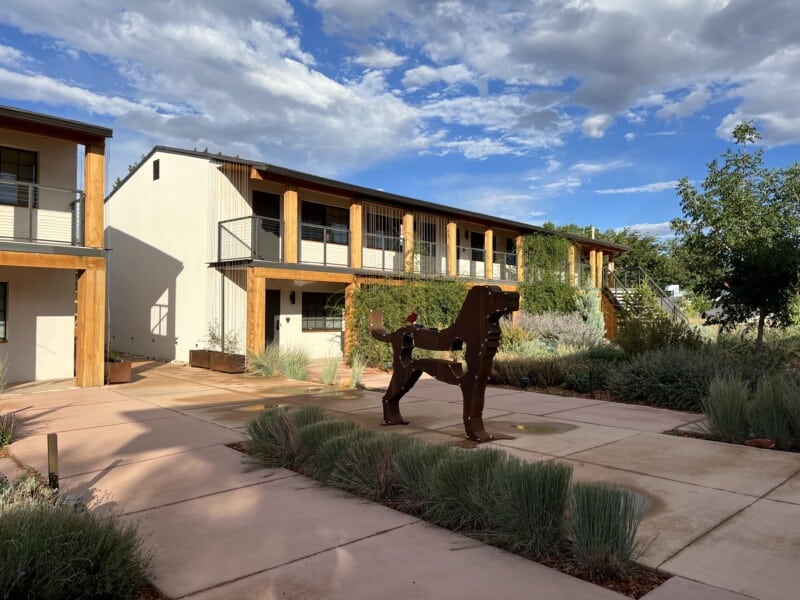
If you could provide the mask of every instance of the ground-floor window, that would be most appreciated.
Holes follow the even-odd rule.
[[[6,308],[7,306],[7,282],[0,282],[0,341],[6,341],[6,316],[7,312]]]
[[[342,312],[344,304],[344,295],[340,293],[303,292],[302,297],[302,327],[303,331],[312,330],[340,330],[342,326]]]

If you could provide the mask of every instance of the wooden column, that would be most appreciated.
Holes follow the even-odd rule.
[[[106,271],[102,269],[87,269],[79,272],[77,290],[76,338],[75,358],[76,386],[81,387],[103,386],[104,381],[105,321],[105,305]]]
[[[590,278],[590,287],[594,288],[597,287],[596,276],[596,250],[592,249],[589,254]]]
[[[494,231],[488,227],[484,233],[484,252],[485,274],[485,279],[493,279],[493,263],[494,241]]]
[[[516,237],[517,268],[517,278],[519,282],[525,282],[524,275],[524,239],[522,235]]]
[[[104,149],[104,143],[88,145],[85,148],[84,186],[84,222],[83,226],[84,236],[84,246],[95,248],[104,248],[104,176],[105,172]]]
[[[298,263],[298,255],[299,203],[298,194],[296,189],[286,189],[283,193],[283,262],[288,263]]]
[[[575,254],[576,254],[574,245],[570,245],[568,252],[568,276],[570,285],[577,288],[577,282],[575,270]]]
[[[355,335],[355,316],[353,312],[352,297],[360,285],[356,283],[352,283],[345,286],[344,303],[345,329],[344,334],[344,360],[349,361],[356,341],[354,337]]]
[[[363,205],[360,201],[353,200],[350,205],[349,212],[350,246],[350,268],[359,269],[362,267],[362,258],[363,254],[362,249],[363,244],[362,235],[363,229],[362,225]]]
[[[448,277],[456,277],[458,272],[457,265],[458,250],[457,247],[458,242],[457,237],[457,223],[454,221],[448,221],[446,230],[447,232],[447,243],[446,241],[447,251],[446,269]]]
[[[596,278],[596,287],[601,288],[603,285],[603,251],[597,251],[595,260],[596,262],[597,273]]]
[[[403,237],[404,259],[404,270],[407,272],[413,272],[414,268],[414,220],[413,213],[409,212],[406,212],[403,217]]]
[[[265,348],[266,330],[266,278],[257,276],[253,268],[247,268],[247,344],[246,349],[248,354],[258,354]]]

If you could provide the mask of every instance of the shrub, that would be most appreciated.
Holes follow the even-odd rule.
[[[346,452],[360,440],[375,437],[380,434],[374,432],[357,428],[357,429],[329,439],[323,442],[316,451],[306,461],[304,466],[306,474],[312,475],[318,480],[327,485],[335,485],[334,473]]]
[[[596,288],[589,288],[581,292],[576,295],[576,307],[578,312],[589,328],[595,331],[601,340],[606,332],[605,321],[601,306],[601,292]]]
[[[636,550],[635,537],[644,507],[641,502],[633,492],[606,484],[584,483],[575,485],[572,491],[568,524],[568,532],[577,561],[592,579],[606,576],[623,574],[631,568]]]
[[[248,370],[255,374],[266,377],[272,377],[280,370],[280,350],[278,346],[274,344],[270,344],[258,353],[249,352],[247,357],[248,359]]]
[[[496,478],[498,488],[494,504],[491,508],[497,528],[491,539],[503,548],[528,556],[544,557],[551,554],[556,550],[564,532],[564,516],[568,498],[572,468],[566,464],[553,462],[525,463],[515,459],[500,464]]]
[[[356,389],[361,384],[361,380],[366,367],[366,362],[363,356],[359,353],[355,353],[352,357],[350,366],[351,370],[350,385],[351,389]]]
[[[508,358],[502,357],[494,359],[492,369],[492,378],[495,383],[527,388],[523,379],[527,379],[527,385],[542,387],[554,387],[562,384],[567,371],[568,361],[561,357],[554,356],[541,358]]]
[[[300,472],[314,476],[314,457],[324,443],[333,438],[341,436],[356,430],[358,426],[351,422],[332,419],[312,423],[300,428],[296,434],[296,442],[297,452],[295,458],[294,465]]]
[[[246,432],[251,439],[250,446],[250,452],[260,464],[270,467],[291,467],[297,458],[299,450],[296,439],[298,431],[304,426],[327,419],[326,413],[321,409],[313,406],[308,406],[295,409],[284,407],[268,408],[247,424]]]
[[[401,450],[394,459],[397,476],[397,500],[398,508],[416,516],[423,516],[427,511],[432,500],[432,476],[440,462],[447,456],[458,451],[441,445],[421,444],[410,446]]]
[[[323,362],[321,369],[321,382],[326,385],[335,385],[338,381],[338,373],[340,361],[339,357],[330,357]]]
[[[595,326],[584,319],[579,312],[571,312],[560,314],[553,312],[544,312],[539,314],[521,316],[519,320],[521,326],[525,327],[535,338],[550,341],[552,347],[563,346],[569,346],[583,349],[604,343],[603,334]]]
[[[608,389],[626,401],[633,402],[644,400],[659,407],[700,412],[702,400],[706,397],[709,386],[716,375],[728,373],[729,367],[705,352],[682,348],[671,348],[663,350],[647,352],[633,358],[627,363],[621,363],[607,375]]]
[[[747,438],[749,433],[748,418],[748,393],[747,384],[738,376],[730,375],[726,376],[716,376],[710,383],[708,394],[702,401],[702,408],[708,421],[709,432],[728,442],[739,442]]]
[[[694,349],[699,349],[703,347],[704,341],[700,330],[680,321],[673,321],[668,315],[661,313],[645,318],[641,318],[634,316],[624,316],[620,319],[617,334],[615,341],[629,356],[636,356],[648,351],[679,347]]]
[[[398,434],[387,434],[355,440],[341,457],[337,466],[330,474],[329,481],[335,486],[373,501],[385,501],[397,495],[398,477],[394,464],[394,457],[404,449],[420,444],[415,438]]]
[[[603,390],[607,388],[608,382],[608,376],[614,367],[609,361],[600,359],[593,359],[586,357],[577,357],[573,359],[566,360],[567,365],[561,387],[583,393],[587,393],[593,390]]]
[[[785,384],[784,378],[780,376],[768,376],[764,377],[759,381],[748,410],[748,422],[753,435],[757,438],[765,438],[774,440],[778,449],[789,449],[793,443],[791,419],[786,407],[784,396],[795,391],[790,391]]]
[[[1,448],[12,443],[15,429],[15,417],[14,413],[9,413],[0,415],[0,448]]]
[[[308,366],[310,361],[310,357],[307,351],[303,348],[296,347],[280,351],[279,368],[281,375],[287,378],[297,380],[304,381],[308,379]]]
[[[559,276],[545,273],[540,279],[532,283],[522,283],[519,287],[521,298],[521,308],[531,314],[547,312],[562,313],[569,313],[575,309],[576,291],[568,282],[562,281]]]

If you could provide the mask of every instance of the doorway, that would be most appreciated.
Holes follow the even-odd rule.
[[[281,241],[280,212],[281,199],[280,195],[261,191],[252,191],[252,205],[254,220],[252,231],[252,254],[254,259],[280,262]]]
[[[279,344],[279,331],[280,325],[279,321],[280,311],[281,294],[279,290],[266,290],[266,316],[265,321],[266,345],[275,344]]]

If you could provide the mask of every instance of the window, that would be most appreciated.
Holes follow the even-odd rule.
[[[402,247],[401,230],[402,218],[389,215],[370,215],[369,228],[364,237],[364,242],[367,248],[394,251],[400,251]]]
[[[304,201],[301,210],[301,218],[302,222],[301,233],[302,240],[321,242],[325,241],[336,244],[347,245],[349,238],[349,213],[347,209]],[[324,235],[327,229],[328,235]]]
[[[152,177],[154,181],[159,180],[160,176],[160,159],[157,159],[152,162],[153,175]]]
[[[342,309],[344,305],[344,295],[340,293],[327,293],[306,292],[302,294],[302,330],[342,330]]]
[[[7,305],[7,282],[0,282],[0,341],[7,341],[6,333],[7,329],[6,325]]]
[[[5,147],[0,147],[0,204],[13,205],[28,205],[30,185],[19,185],[16,183],[29,184],[35,184],[37,180],[37,153],[35,152]],[[36,188],[32,188],[34,194],[33,201],[35,206],[37,202]]]

